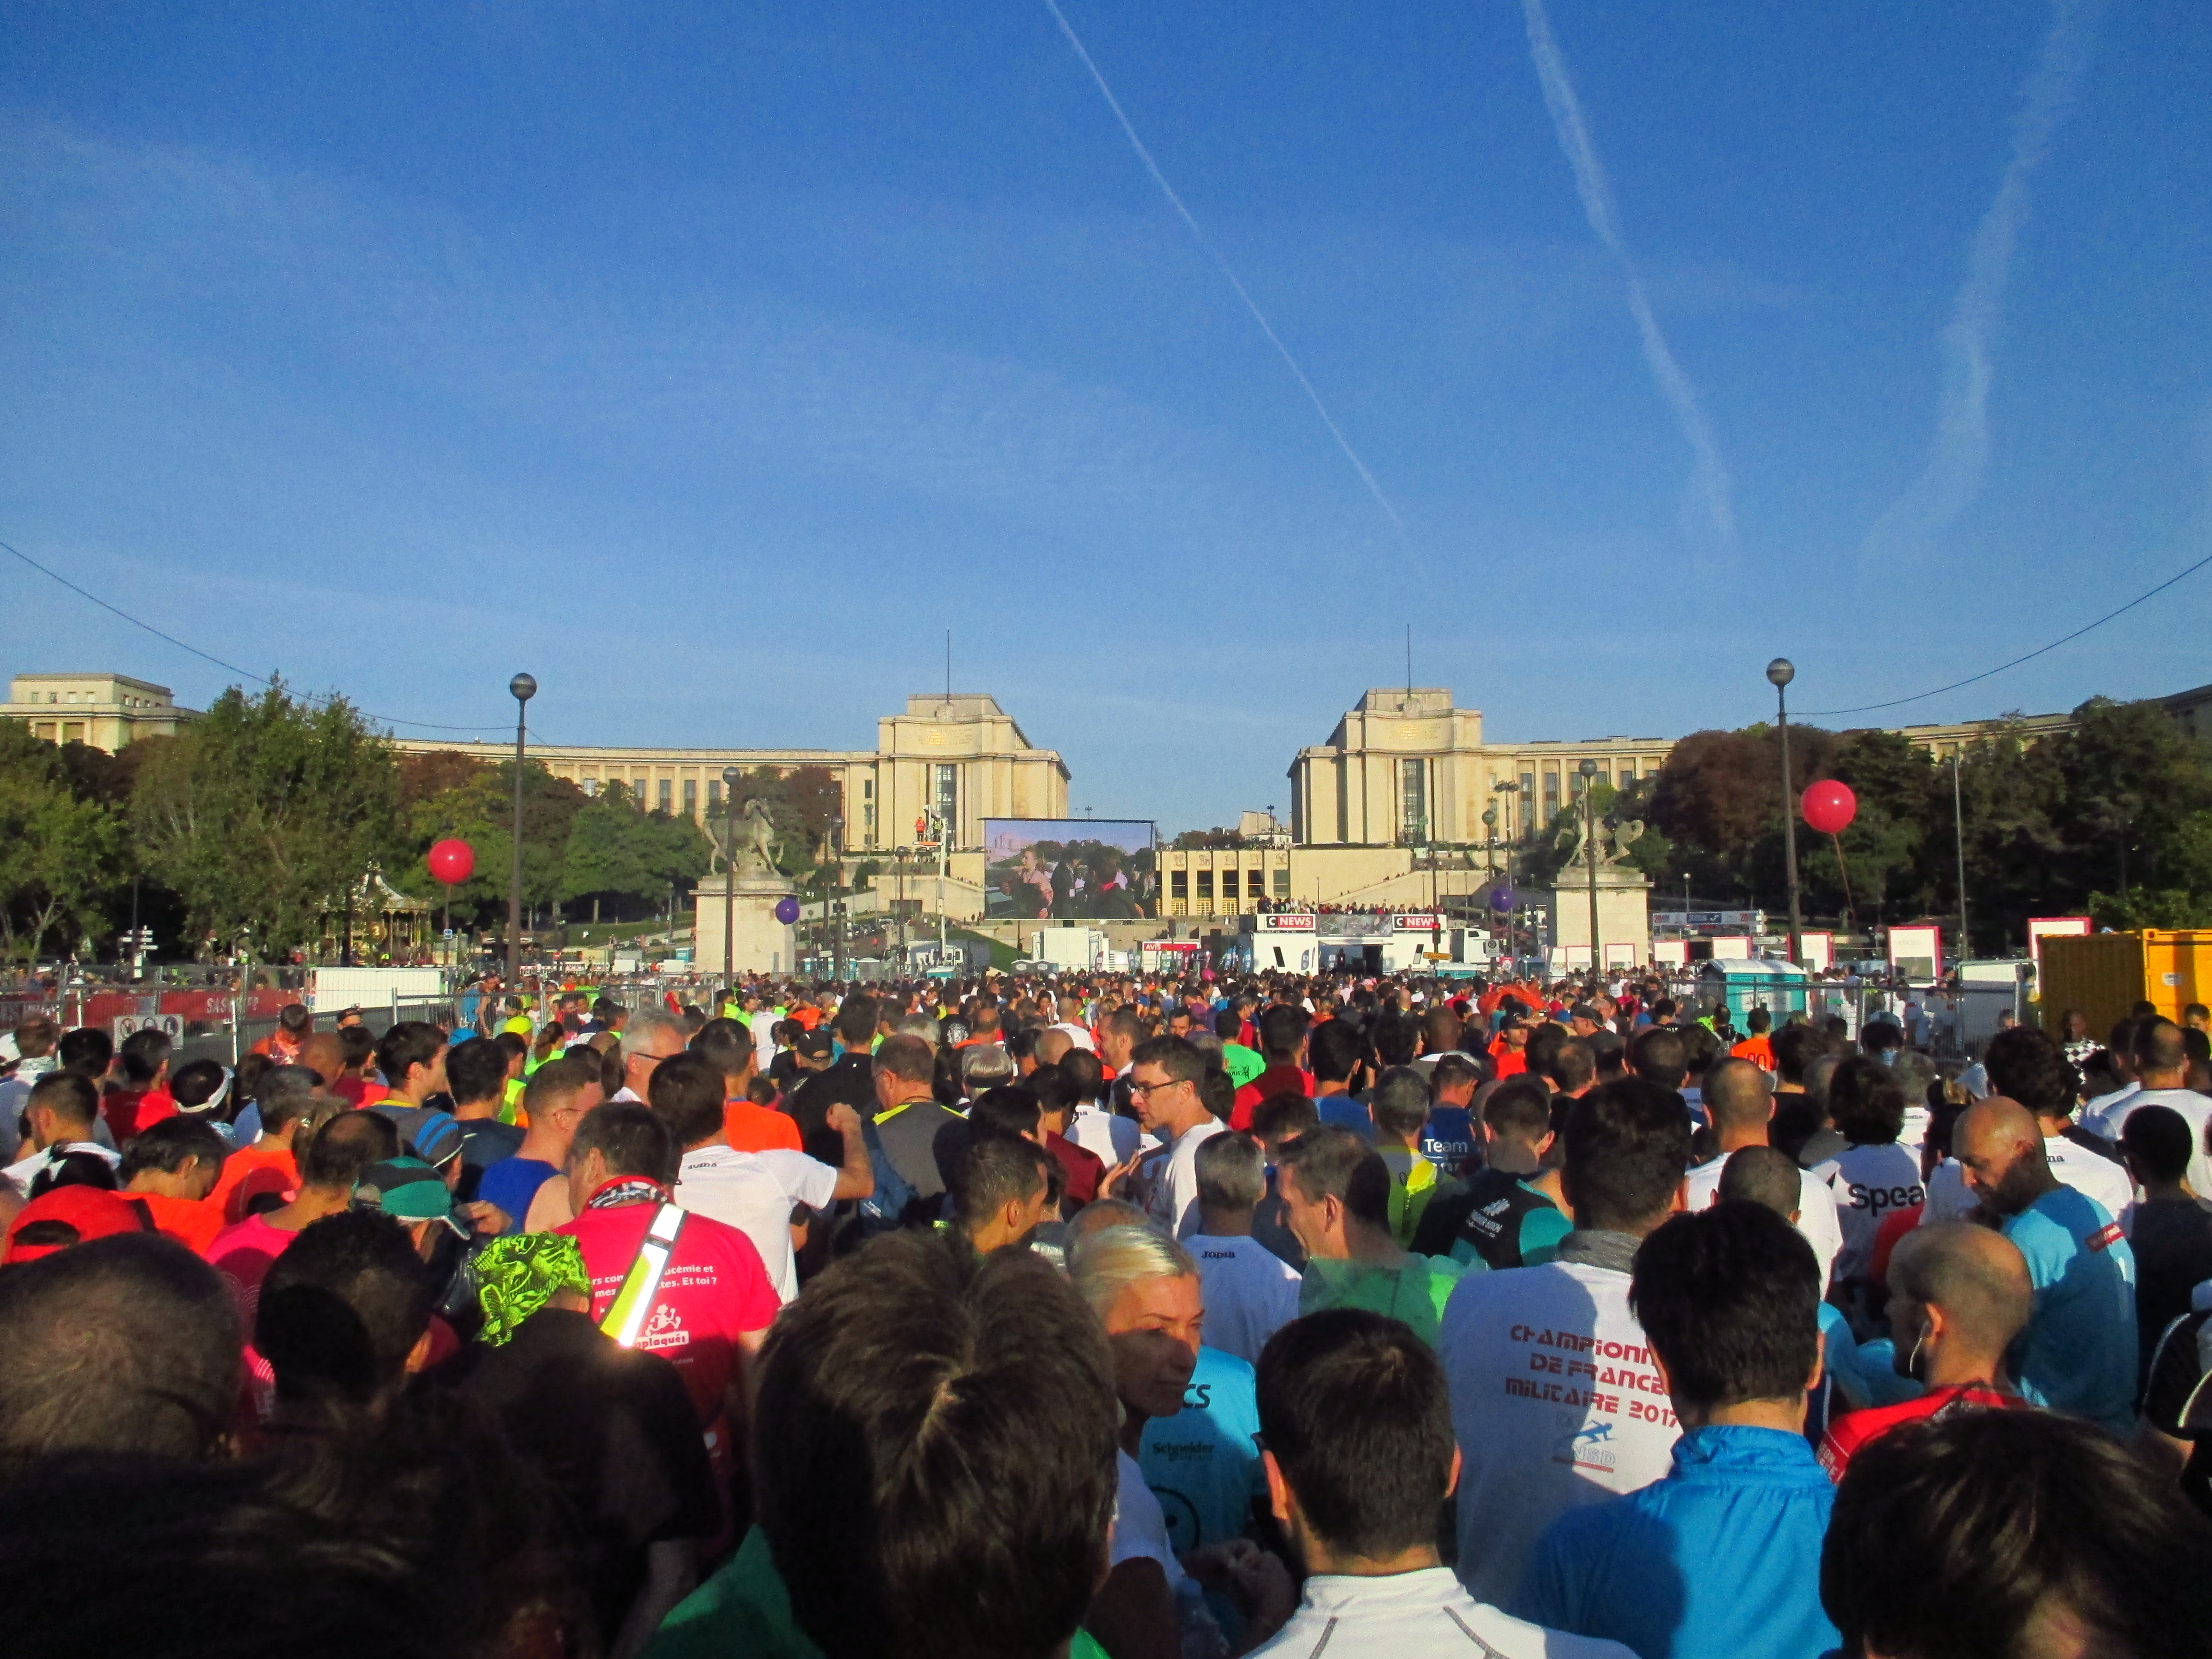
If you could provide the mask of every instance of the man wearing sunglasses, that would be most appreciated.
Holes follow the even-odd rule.
[[[1148,1212],[1162,1228],[1180,1239],[1198,1231],[1200,1223],[1195,1155],[1203,1140],[1225,1131],[1227,1126],[1206,1106],[1200,1086],[1207,1069],[1206,1057],[1191,1043],[1176,1036],[1159,1036],[1140,1042],[1133,1051],[1128,1091],[1142,1127],[1162,1141],[1164,1149],[1145,1163],[1143,1188]]]

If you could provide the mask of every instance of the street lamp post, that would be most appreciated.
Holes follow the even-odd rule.
[[[506,959],[507,981],[510,994],[519,993],[520,979],[520,946],[523,884],[524,780],[526,748],[526,705],[538,687],[533,677],[526,672],[514,675],[508,688],[519,704],[513,797],[512,849]]]
[[[1586,757],[1580,762],[1577,770],[1582,779],[1585,822],[1583,848],[1587,874],[1589,935],[1593,981],[1601,968],[1597,885],[1596,812],[1595,797],[1595,760]]]
[[[841,816],[833,816],[830,823],[833,881],[830,907],[834,908],[833,960],[833,979],[842,984],[843,979],[845,930],[842,832],[844,821]]]
[[[735,789],[740,775],[737,768],[726,768],[723,773],[724,791],[725,892],[724,962],[723,984],[726,995],[734,989],[734,855]]]
[[[1959,910],[1959,959],[1962,963],[1969,957],[1967,896],[1964,854],[1962,787],[1960,776],[1964,749],[1962,744],[1954,750],[1952,757],[1954,778],[1955,849],[1956,853]]]
[[[1778,658],[1768,665],[1765,676],[1777,690],[1778,726],[1781,738],[1783,799],[1785,842],[1785,859],[1790,912],[1789,952],[1792,964],[1802,963],[1802,916],[1798,870],[1795,841],[1796,806],[1791,771],[1786,708],[1786,687],[1794,678],[1794,665],[1788,659]]]

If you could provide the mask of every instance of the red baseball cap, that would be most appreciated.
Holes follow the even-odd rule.
[[[145,1212],[111,1189],[74,1184],[56,1188],[26,1205],[9,1226],[4,1262],[13,1264],[37,1260],[82,1242],[119,1233],[149,1230],[150,1221]],[[72,1229],[75,1237],[46,1237]],[[34,1227],[33,1242],[25,1242],[23,1233]]]

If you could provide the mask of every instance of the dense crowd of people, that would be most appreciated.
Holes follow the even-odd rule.
[[[10,1566],[9,1651],[29,1656],[871,1656],[888,1651],[1006,1659],[1475,1655],[1515,1659],[2031,1659],[2212,1653],[2212,1017],[2141,1007],[2095,1041],[2078,1017],[1999,1031],[1970,1065],[1935,1061],[1903,1024],[1678,1002],[1656,978],[1521,984],[1275,975],[1196,982],[1088,973],[950,985],[804,986],[764,980],[629,1004],[586,988],[472,995],[452,1023],[321,1024],[300,1006],[237,1067],[179,1056],[166,1036],[21,1024],[0,1047],[0,1099],[21,1139],[0,1183],[0,1548]]]

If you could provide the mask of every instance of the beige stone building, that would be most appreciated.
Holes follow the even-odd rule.
[[[0,707],[0,714],[25,721],[36,737],[57,743],[77,742],[112,753],[144,737],[173,735],[185,722],[198,718],[201,712],[176,706],[170,688],[114,674],[21,674],[11,678],[9,700]]]
[[[1567,741],[1546,739],[1516,744],[1486,743],[1480,711],[1455,708],[1446,688],[1372,689],[1343,717],[1326,744],[1300,750],[1290,770],[1292,840],[1300,847],[1411,847],[1437,843],[1462,846],[1518,840],[1529,827],[1545,824],[1583,787],[1579,763],[1587,757],[1596,764],[1595,781],[1616,786],[1656,773],[1672,746],[1672,739],[1621,736]]]
[[[985,818],[1066,817],[1069,771],[1059,753],[1033,746],[1019,726],[988,694],[930,694],[910,696],[903,711],[878,719],[877,747],[869,750],[665,748],[623,745],[531,745],[531,757],[590,794],[619,781],[650,806],[702,821],[721,800],[725,769],[823,767],[836,777],[842,792],[845,849],[854,858],[920,842],[915,824],[926,808],[936,811],[951,827],[953,848],[975,852],[975,872],[979,878]],[[495,761],[513,751],[507,744],[400,738],[394,746],[411,753],[456,750]]]
[[[1615,786],[1656,775],[1671,751],[1674,738],[1626,736],[1498,744],[1486,740],[1480,711],[1456,708],[1448,688],[1371,689],[1340,720],[1326,744],[1300,749],[1289,771],[1292,807],[1285,836],[1261,814],[1248,814],[1237,848],[1164,849],[1159,854],[1164,905],[1169,918],[1222,917],[1289,905],[1425,908],[1481,891],[1507,866],[1510,850],[1580,798],[1583,761],[1593,763],[1593,781]],[[1942,762],[2002,724],[1986,720],[1893,727]],[[2032,739],[2070,728],[2069,715],[2030,715],[2020,723]],[[2206,696],[2187,693],[2163,700],[2185,726]]]

